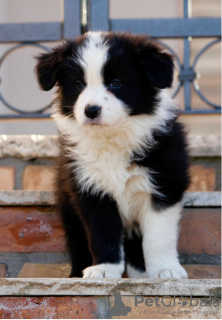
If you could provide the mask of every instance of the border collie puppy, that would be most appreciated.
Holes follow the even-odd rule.
[[[71,277],[96,278],[121,278],[126,262],[128,276],[134,278],[187,278],[187,273],[178,261],[177,244],[182,196],[189,184],[188,169],[188,158],[185,135],[182,125],[177,120],[177,113],[175,105],[164,89],[171,87],[174,67],[172,56],[164,52],[146,36],[137,36],[125,33],[89,32],[76,39],[66,41],[48,53],[39,55],[36,70],[39,84],[42,89],[47,91],[57,85],[58,89],[56,97],[53,117],[56,122],[60,138],[60,151],[56,193],[58,208],[62,216],[72,262]]]

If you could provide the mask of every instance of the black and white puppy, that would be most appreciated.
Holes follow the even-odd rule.
[[[188,160],[185,135],[182,125],[177,120],[177,113],[175,105],[164,89],[171,86],[173,78],[173,57],[163,51],[147,37],[121,33],[88,32],[75,40],[66,41],[57,47],[50,53],[39,55],[36,70],[39,83],[43,90],[50,90],[53,86],[58,85],[53,117],[56,122],[60,137],[60,151],[56,193],[58,207],[63,219],[72,261],[71,277],[98,278],[120,278],[124,270],[126,261],[128,277],[169,278],[187,278],[187,273],[178,261],[177,243],[180,214],[182,208],[181,199],[189,183],[188,170]]]

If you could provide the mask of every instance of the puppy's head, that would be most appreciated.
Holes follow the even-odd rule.
[[[90,32],[72,41],[67,41],[55,48],[49,53],[42,54],[37,57],[38,61],[36,69],[39,84],[42,89],[47,91],[57,84],[58,87],[57,98],[58,111],[61,115],[68,116],[81,125],[87,125],[112,126],[131,116],[143,114],[152,114],[157,106],[159,90],[164,88],[171,87],[173,76],[173,57],[163,51],[146,36],[138,36],[120,33],[110,33]]]

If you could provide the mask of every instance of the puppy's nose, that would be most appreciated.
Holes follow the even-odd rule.
[[[101,112],[101,107],[94,105],[93,106],[87,105],[85,109],[85,115],[89,118],[93,119],[97,117],[98,117]]]

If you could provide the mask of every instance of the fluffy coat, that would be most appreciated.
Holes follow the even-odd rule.
[[[184,129],[177,119],[177,110],[174,103],[169,97],[166,91],[173,83],[173,57],[166,53],[147,37],[118,33],[89,32],[75,40],[67,41],[57,47],[50,53],[40,54],[36,70],[40,87],[44,90],[50,90],[54,85],[58,86],[55,102],[53,117],[56,122],[60,138],[60,155],[58,161],[56,192],[57,204],[62,217],[72,262],[71,277],[98,278],[120,278],[126,264],[129,277],[170,278],[187,278],[187,273],[179,263],[177,251],[178,225],[180,217],[182,195],[189,185],[188,166],[188,158]]]

